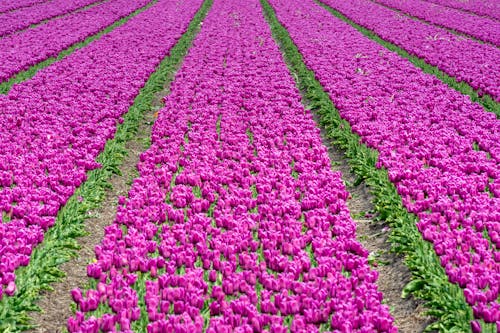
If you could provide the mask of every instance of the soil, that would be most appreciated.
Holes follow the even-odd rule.
[[[405,265],[403,256],[390,252],[391,246],[388,240],[390,228],[387,222],[375,219],[373,202],[373,198],[365,182],[354,187],[357,177],[351,171],[343,152],[338,149],[327,139],[325,130],[321,128],[321,134],[323,143],[328,149],[329,156],[333,165],[332,169],[341,172],[343,181],[348,191],[351,195],[347,202],[351,215],[357,226],[356,233],[358,241],[369,251],[374,262],[372,266],[379,274],[377,283],[379,291],[384,295],[384,303],[388,306],[400,333],[419,333],[424,331],[425,327],[433,322],[433,318],[425,314],[423,302],[411,296],[405,299],[401,298],[402,291],[405,285],[410,282],[411,273]],[[318,115],[313,114],[315,121],[319,123]]]
[[[384,303],[388,306],[400,333],[418,333],[423,332],[426,326],[433,322],[433,318],[425,315],[425,310],[421,301],[415,299],[411,296],[405,299],[401,298],[401,294],[404,287],[410,280],[411,273],[404,264],[403,257],[389,251],[391,246],[387,239],[390,229],[386,222],[374,219],[372,197],[365,183],[354,186],[356,177],[351,171],[344,154],[331,144],[322,128],[322,136],[323,144],[327,147],[334,170],[342,172],[342,178],[351,196],[347,203],[353,218],[357,224],[357,239],[371,254],[374,259],[373,269],[377,270],[379,274],[377,283],[379,290],[384,296]],[[93,216],[86,221],[86,229],[89,234],[79,239],[80,249],[78,257],[62,265],[61,268],[67,275],[63,281],[53,284],[54,292],[44,292],[38,304],[43,312],[35,312],[31,315],[38,327],[30,332],[35,333],[59,333],[65,331],[66,321],[73,313],[71,306],[73,302],[70,295],[71,290],[77,287],[84,288],[88,281],[86,270],[87,264],[94,259],[94,246],[100,243],[104,234],[104,227],[113,223],[115,218],[118,196],[126,196],[130,188],[132,180],[137,176],[136,166],[141,152],[148,148],[144,145],[150,139],[152,126],[156,116],[156,111],[162,107],[162,98],[169,92],[168,87],[154,96],[153,109],[145,115],[134,140],[129,141],[126,146],[129,153],[120,168],[121,176],[115,175],[110,180],[112,187],[107,193],[106,198],[100,209],[89,213]],[[319,123],[317,115],[313,114],[315,121]]]
[[[33,321],[38,327],[28,332],[37,333],[59,333],[65,331],[67,319],[74,314],[70,306],[73,302],[70,295],[72,289],[79,287],[84,288],[89,280],[86,271],[87,266],[95,257],[93,248],[103,240],[105,227],[113,223],[116,215],[118,196],[127,196],[133,179],[137,177],[137,171],[136,166],[139,160],[139,155],[146,149],[145,142],[150,139],[152,125],[155,119],[154,109],[145,115],[133,140],[129,141],[126,145],[128,153],[120,167],[121,175],[114,175],[109,181],[113,187],[107,191],[105,201],[98,210],[89,212],[90,218],[86,220],[86,229],[88,235],[77,239],[81,247],[77,257],[63,265],[59,268],[67,274],[63,281],[53,284],[54,292],[43,292],[38,304],[43,311],[30,313]],[[162,98],[155,98],[154,105],[159,109]]]

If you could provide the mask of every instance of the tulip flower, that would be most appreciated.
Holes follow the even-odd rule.
[[[358,327],[361,323],[368,330],[387,322],[386,331],[394,331],[393,321],[376,290],[376,275],[372,274],[366,259],[368,253],[355,241],[355,225],[349,214],[346,203],[348,194],[339,175],[331,171],[329,158],[310,112],[306,112],[300,102],[301,98],[257,2],[235,3],[217,0],[177,74],[163,108],[159,110],[152,134],[151,147],[141,155],[138,165],[139,176],[134,182],[123,205],[117,207],[116,232],[108,232],[98,249],[98,265],[109,280],[113,293],[104,302],[115,312],[126,313],[126,327],[136,319],[128,309],[141,304],[138,294],[144,295],[146,321],[135,322],[146,331],[199,332],[208,324],[207,332],[287,331],[291,313],[299,318],[294,327],[314,332],[340,310],[345,327]],[[360,298],[367,307],[360,307],[352,301],[353,295]],[[163,260],[164,269],[151,273],[158,266],[159,258]],[[349,278],[342,274],[342,268],[347,266],[351,269]],[[152,225],[158,226],[154,233],[149,232]],[[104,270],[107,259],[111,266]]]

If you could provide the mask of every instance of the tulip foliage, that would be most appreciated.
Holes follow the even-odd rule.
[[[339,0],[322,0],[323,3],[338,11],[356,23],[372,31],[386,41],[392,43],[423,60],[428,64],[436,67],[459,82],[467,84],[480,94],[489,94],[496,102],[500,102],[500,54],[496,46],[484,43],[462,36],[454,34],[442,28],[422,22],[400,14],[371,1],[357,0],[347,2]]]
[[[12,296],[16,291],[15,270],[21,266],[27,266],[34,247],[43,241],[45,232],[54,225],[57,213],[75,191],[87,178],[86,172],[100,167],[96,160],[107,140],[113,137],[117,126],[152,72],[186,30],[190,21],[200,7],[202,1],[186,3],[173,3],[169,1],[159,1],[156,5],[143,12],[99,40],[46,68],[30,80],[13,87],[7,96],[0,95],[1,122],[3,129],[0,135],[0,208],[2,216],[0,227],[0,298]]]
[[[424,239],[432,244],[449,281],[461,287],[466,301],[471,307],[475,318],[499,326],[499,251],[498,178],[498,134],[500,130],[496,117],[462,95],[450,89],[432,76],[424,74],[402,59],[363,37],[346,24],[333,19],[328,12],[313,2],[294,2],[292,6],[289,1],[273,0],[271,3],[279,20],[287,30],[303,56],[305,64],[313,71],[344,119],[348,121],[363,143],[379,152],[377,167],[387,168],[389,180],[394,183],[406,209],[418,217],[417,226]],[[477,329],[479,321],[472,321],[472,328]],[[418,289],[419,284],[414,283],[412,289]]]
[[[331,171],[328,155],[309,111],[303,109],[299,92],[265,21],[259,1],[233,2],[216,0],[175,80],[153,127],[151,147],[142,154],[138,168],[140,175],[134,182],[127,198],[120,198],[116,219],[105,231],[105,239],[95,248],[96,262],[88,265],[87,274],[94,279],[93,288],[86,290],[74,289],[72,295],[78,310],[68,321],[69,332],[125,331],[174,332],[310,332],[329,331],[396,332],[393,321],[376,286],[377,273],[369,268],[366,250],[355,240],[355,225],[346,207],[347,194],[339,174]]]
[[[147,4],[150,0],[138,0],[134,1],[124,0],[112,0],[83,11],[79,11],[65,17],[53,20],[39,26],[0,39],[0,57],[2,61],[0,65],[0,83],[8,80],[19,72],[27,69],[51,57],[57,57],[61,51],[75,44],[83,41],[88,37],[95,34]]]

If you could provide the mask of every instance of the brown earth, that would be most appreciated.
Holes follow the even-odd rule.
[[[110,180],[112,188],[107,191],[106,198],[100,209],[90,212],[91,216],[86,222],[86,229],[89,234],[79,239],[80,249],[78,257],[62,265],[61,269],[67,274],[66,278],[61,282],[53,284],[54,292],[44,292],[38,304],[43,311],[32,313],[33,322],[39,326],[29,332],[36,333],[59,333],[65,331],[66,321],[73,313],[71,306],[73,302],[70,295],[71,290],[77,287],[84,288],[89,280],[86,274],[86,267],[94,258],[94,246],[100,243],[104,234],[104,227],[111,224],[115,219],[118,196],[127,196],[133,179],[138,176],[136,166],[141,152],[147,148],[151,133],[151,128],[156,116],[156,111],[162,107],[162,99],[168,92],[168,85],[163,91],[155,95],[153,103],[153,109],[145,115],[135,138],[126,144],[126,148],[129,153],[120,168],[121,176],[115,175]],[[353,218],[357,224],[357,239],[369,252],[373,268],[379,272],[378,286],[380,291],[384,294],[384,303],[388,306],[400,333],[419,333],[424,331],[425,327],[433,321],[432,317],[426,316],[422,303],[411,296],[406,299],[401,298],[401,294],[404,287],[410,280],[411,274],[405,265],[402,257],[390,252],[391,244],[387,241],[390,229],[386,222],[377,220],[373,214],[372,196],[364,182],[354,187],[356,177],[351,171],[344,154],[331,144],[322,128],[322,136],[323,144],[327,147],[334,170],[342,173],[342,178],[351,196],[347,203]],[[315,121],[319,123],[317,116],[313,114]]]
[[[107,191],[105,200],[99,209],[88,213],[92,215],[85,224],[88,235],[77,239],[81,248],[78,253],[78,257],[62,265],[61,268],[67,275],[63,281],[53,284],[54,292],[42,292],[42,297],[38,303],[43,312],[35,312],[31,314],[33,321],[38,327],[29,332],[36,333],[57,333],[64,332],[67,320],[74,313],[70,307],[73,302],[70,295],[71,290],[78,287],[84,288],[89,280],[86,273],[86,267],[95,257],[93,248],[103,240],[105,227],[113,223],[116,215],[118,197],[127,195],[133,180],[138,176],[136,167],[140,155],[147,147],[147,143],[151,135],[151,128],[155,118],[154,110],[145,115],[133,140],[129,141],[126,145],[128,153],[120,167],[121,175],[114,175],[109,181],[113,187]],[[156,98],[155,104],[158,109],[162,98]]]
[[[323,143],[328,149],[329,156],[332,162],[333,170],[341,172],[343,180],[348,191],[351,195],[347,202],[351,215],[357,225],[357,239],[370,253],[372,266],[379,274],[377,284],[384,297],[384,303],[388,306],[400,333],[418,333],[423,332],[426,326],[432,323],[433,319],[425,314],[422,301],[418,300],[411,296],[405,299],[401,297],[402,290],[406,284],[410,282],[411,273],[405,265],[403,256],[390,252],[391,246],[388,240],[390,228],[386,221],[377,221],[374,214],[373,198],[364,182],[356,186],[354,185],[357,178],[352,172],[342,151],[333,146],[326,136],[325,130],[321,129]],[[318,115],[314,115],[315,121],[319,123]]]

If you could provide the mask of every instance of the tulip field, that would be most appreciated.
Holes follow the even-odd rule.
[[[113,332],[346,332],[500,332],[500,9],[496,0],[349,0],[18,0],[0,0],[0,325],[0,332],[59,332],[82,333]],[[365,240],[380,238],[380,233],[367,234],[348,204],[355,198],[348,192],[363,183],[369,191],[370,212],[362,213],[390,233],[384,242],[405,269],[391,288],[380,265],[395,266],[395,262],[377,262]],[[339,151],[349,170],[338,172],[330,150]],[[408,319],[397,310],[403,306],[426,320]],[[131,174],[121,195],[112,186]],[[101,218],[99,234],[92,236],[90,224]],[[143,144],[136,154],[131,148],[140,137]],[[98,214],[106,207],[112,211],[111,218]],[[41,319],[57,309],[58,316]],[[355,183],[345,181],[347,174],[356,179]],[[399,297],[385,297],[389,289]]]

